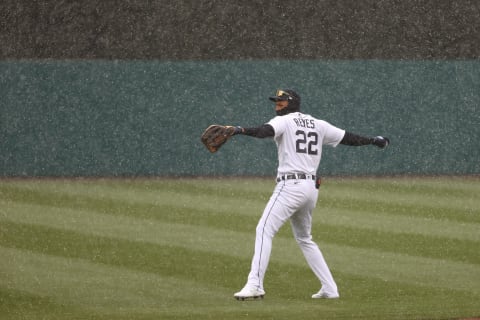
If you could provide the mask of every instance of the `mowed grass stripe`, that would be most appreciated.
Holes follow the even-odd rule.
[[[480,202],[474,195],[465,194],[454,196],[447,192],[440,192],[435,189],[433,189],[427,193],[422,193],[417,191],[411,192],[400,192],[386,188],[382,189],[378,185],[376,189],[370,189],[362,187],[355,188],[351,186],[344,186],[329,189],[329,196],[343,200],[356,200],[373,199],[379,203],[386,203],[396,205],[419,205],[423,207],[439,207],[464,211],[470,213],[475,212],[479,212],[478,205]]]
[[[125,268],[91,262],[83,259],[67,258],[35,253],[30,251],[0,247],[1,263],[0,284],[4,288],[52,298],[59,304],[77,305],[89,310],[100,312],[117,313],[121,314],[126,308],[129,312],[148,313],[154,311],[158,312],[167,307],[180,304],[188,305],[194,300],[199,308],[209,306],[212,300],[222,300],[231,295],[229,290],[218,287],[201,286],[198,282],[184,280],[174,277],[167,277],[152,273],[142,272]]]
[[[251,259],[237,259],[231,256],[214,254],[171,246],[163,246],[94,236],[44,227],[7,223],[6,228],[9,234],[1,239],[5,250],[19,252],[42,270],[38,273],[33,266],[26,271],[22,261],[9,261],[17,266],[16,273],[12,265],[5,277],[9,279],[7,289],[0,277],[0,286],[9,291],[26,292],[35,297],[43,297],[64,306],[70,303],[85,309],[127,319],[135,318],[135,313],[142,318],[150,313],[155,314],[154,318],[158,318],[159,314],[171,316],[175,318],[184,316],[191,318],[204,314],[229,316],[235,318],[241,316],[245,312],[244,305],[235,301],[232,296],[244,283]],[[296,314],[300,311],[337,314],[329,305],[311,304],[309,296],[320,287],[313,275],[305,276],[306,267],[288,266],[273,263],[269,287],[273,291],[268,297],[268,305],[257,305],[251,310],[266,316],[275,312]],[[159,298],[158,303],[138,305],[133,301],[129,304],[122,304],[121,301],[140,291],[139,299],[146,295],[150,298]],[[136,281],[136,278],[153,278],[154,283],[145,290],[143,281]],[[51,261],[56,265],[44,271],[44,263],[36,263],[36,259]],[[23,281],[36,281],[35,285],[24,291]],[[95,287],[96,278],[102,276],[106,272],[110,275],[97,284],[101,289]],[[79,272],[86,264],[90,267],[88,272]],[[61,279],[48,280],[59,272]],[[293,310],[287,306],[294,301],[297,309]],[[24,239],[26,234],[39,238],[35,239]],[[33,273],[32,276],[23,277],[25,271]],[[97,295],[107,295],[97,302]],[[93,291],[93,297],[82,297]],[[118,285],[117,281],[126,281],[127,284]],[[19,245],[15,249],[6,247],[11,245]],[[286,286],[290,286],[290,290],[280,290]],[[86,284],[82,283],[82,278],[87,278]],[[73,273],[68,277],[62,273]],[[76,286],[81,286],[80,290],[75,290]],[[63,291],[64,287],[73,289]],[[62,294],[56,291],[58,286]],[[107,292],[111,287],[113,292]],[[293,280],[295,285],[291,286]]]
[[[438,219],[453,221],[453,222],[480,223],[480,214],[475,210],[469,209],[449,208],[443,207],[434,201],[430,202],[425,201],[424,204],[409,203],[407,199],[403,204],[381,200],[379,196],[372,194],[369,196],[352,198],[340,197],[337,195],[332,195],[325,190],[320,194],[319,207],[326,209],[339,209],[352,210],[356,211],[360,214],[364,212],[369,213],[373,212],[397,216],[401,215],[411,217]]]
[[[226,212],[206,209],[188,207],[181,203],[174,201],[169,197],[164,201],[160,201],[160,196],[156,198],[157,203],[139,201],[135,202],[135,197],[130,201],[122,199],[116,199],[101,197],[67,194],[56,192],[15,190],[3,191],[3,198],[13,201],[40,204],[58,207],[72,207],[108,213],[115,213],[156,218],[173,222],[181,222],[200,223],[203,217],[214,216],[213,220],[209,218],[206,222],[214,225],[222,219],[232,220],[236,219],[235,214],[239,214],[251,222],[256,221],[261,212],[258,204],[246,202],[241,212],[231,210]],[[478,241],[480,240],[480,224],[472,223],[453,223],[449,221],[423,217],[403,216],[390,217],[390,215],[370,212],[359,212],[353,209],[349,210],[333,208],[326,209],[321,206],[316,210],[317,222],[330,225],[354,226],[359,228],[372,229],[395,233],[406,233],[421,234],[429,236]],[[257,212],[255,219],[249,214],[244,213]],[[226,221],[222,221],[222,225],[228,225]]]
[[[239,303],[232,298],[232,292],[225,293],[220,287],[212,291],[207,291],[193,283],[176,279],[171,284],[169,279],[152,274],[132,271],[127,269],[94,263],[80,259],[65,258],[33,253],[28,251],[0,247],[0,253],[14,263],[6,265],[5,279],[0,276],[0,284],[4,287],[6,277],[10,288],[14,286],[18,289],[4,289],[2,291],[23,293],[22,297],[28,296],[46,299],[52,304],[73,310],[80,308],[83,314],[88,314],[89,319],[200,319],[238,319],[252,313],[256,318],[265,319],[274,315],[278,319],[290,319],[300,313],[303,319],[317,319],[319,314],[335,317],[339,314],[337,304],[315,303],[304,293],[300,296],[294,291],[276,291],[275,294],[270,294],[265,302],[249,303]],[[20,267],[24,275],[15,268]],[[287,294],[289,299],[281,298]],[[7,312],[1,315],[11,315]]]
[[[402,178],[377,178],[327,179],[320,195],[320,204],[328,208],[355,210],[362,212],[378,212],[402,215],[433,218],[438,219],[447,219],[455,221],[472,222],[480,223],[480,200],[477,196],[480,192],[480,179],[475,177],[469,178],[454,178],[450,177],[432,178],[415,178],[406,177]]]
[[[28,180],[10,181],[3,184],[7,186],[20,188],[30,190],[45,190],[62,193],[69,193],[77,191],[82,194],[90,195],[113,194],[117,193],[124,194],[144,194],[149,195],[148,200],[157,194],[181,194],[187,198],[209,195],[209,196],[230,199],[242,198],[248,201],[255,201],[262,200],[269,197],[275,185],[274,179],[240,179],[236,178],[228,179],[197,179],[193,178],[177,179],[166,179],[140,179],[136,180],[126,179],[119,180],[115,179],[96,179],[90,180],[86,179],[72,180],[68,179],[50,180]]]
[[[320,194],[320,204],[327,208],[332,208],[354,210],[361,212],[376,212],[387,213],[393,215],[401,215],[432,218],[466,222],[475,222],[480,223],[480,201],[473,193],[464,199],[446,194],[436,194],[433,196],[427,197],[421,194],[400,195],[395,192],[383,191],[380,189],[372,190],[352,189],[349,185],[348,189],[333,187],[324,188]]]
[[[228,231],[218,229],[178,224],[169,224],[147,219],[136,219],[128,217],[93,213],[84,211],[51,209],[47,210],[43,207],[27,206],[14,206],[16,208],[2,209],[1,219],[18,223],[30,223],[88,234],[165,245],[171,245],[203,251],[229,255],[243,258],[251,256],[251,248],[253,241],[251,234]],[[480,283],[474,279],[480,279],[480,266],[464,263],[398,254],[372,249],[362,249],[325,243],[322,247],[335,268],[343,272],[359,275],[376,277],[393,281],[400,280],[407,283],[420,284],[435,287],[451,287],[452,276],[458,284],[455,289],[462,290],[479,291]],[[294,265],[305,264],[294,241],[288,239],[278,238],[275,244],[283,249],[280,255],[273,254],[272,260]]]
[[[322,204],[315,215],[316,229],[323,230],[328,229],[338,231],[338,235],[327,236],[324,241],[344,244],[343,245],[364,247],[372,245],[382,250],[417,255],[421,254],[428,257],[464,261],[462,262],[478,263],[479,256],[473,253],[475,245],[466,241],[455,241],[451,239],[440,237],[425,237],[437,233],[442,237],[446,230],[458,228],[463,230],[451,232],[451,236],[456,237],[467,238],[476,235],[475,227],[471,228],[473,232],[464,232],[462,225],[451,223],[441,222],[437,228],[430,228],[430,221],[436,222],[432,219],[424,221],[410,218],[396,217],[391,222],[383,214],[370,220],[371,214],[367,213],[365,219],[364,212],[350,212],[351,217],[356,221],[352,223],[355,228],[339,225],[333,209],[324,209]],[[181,205],[177,206],[153,205],[141,202],[133,204],[128,202],[101,197],[97,198],[82,196],[66,195],[59,192],[51,193],[36,191],[22,190],[24,194],[18,194],[18,189],[14,194],[23,201],[29,197],[33,203],[38,202],[58,206],[63,204],[68,207],[72,205],[76,207],[116,214],[126,214],[141,217],[154,217],[163,221],[207,226],[248,232],[252,232],[258,218],[248,215],[239,217],[233,212],[213,212],[209,210],[203,211],[199,209],[185,208]],[[407,222],[411,220],[413,228],[429,228],[435,233],[413,234],[408,222],[405,229],[399,226],[403,225],[396,222],[399,218]],[[372,229],[371,223],[376,224],[379,217],[385,221],[390,228],[383,226],[381,230]],[[113,183],[109,180],[102,181],[101,185]],[[279,234],[291,237],[289,231]],[[341,237],[347,231],[352,237]],[[394,238],[388,232],[390,231],[397,234]],[[366,232],[359,231],[358,228],[365,228]],[[165,185],[156,181],[155,185]],[[135,181],[134,185],[139,185],[139,181]],[[371,233],[375,233],[375,237],[371,237]],[[323,241],[323,235],[318,239]],[[198,181],[194,180],[189,183],[195,183]],[[177,181],[170,181],[170,185]],[[240,218],[242,223],[237,223]],[[348,219],[343,219],[348,224]],[[318,231],[313,233],[318,235]]]
[[[246,270],[250,263],[250,259],[235,257],[231,255],[220,254],[177,246],[175,243],[163,244],[134,241],[95,235],[37,225],[13,223],[2,221],[2,234],[0,238],[0,246],[31,251],[36,253],[69,258],[75,258],[87,260],[96,263],[111,265],[149,273],[154,273],[168,277],[175,277],[181,279],[187,279],[204,284],[211,287],[224,287],[234,290],[236,286],[243,284]]]
[[[405,216],[399,216],[393,217],[387,214],[383,214],[371,212],[359,212],[352,210],[338,209],[320,210],[321,214],[317,214],[317,218],[321,224],[349,227],[371,230],[376,230],[393,234],[401,234],[405,233],[442,238],[446,238],[475,241],[480,242],[480,223],[470,223],[460,222],[456,223],[452,221],[421,217]]]
[[[480,192],[480,176],[471,176],[406,176],[380,177],[327,177],[323,180],[330,184],[344,188],[351,188],[355,189],[359,188],[371,190],[376,190],[380,189],[385,191],[401,193],[427,194],[436,193],[443,193],[450,194],[454,196],[467,197],[472,193]]]
[[[386,201],[392,201],[392,196],[404,204],[433,204],[436,209],[439,205],[444,209],[450,209],[470,213],[480,213],[480,199],[477,199],[476,194],[480,193],[480,180],[475,178],[467,179],[442,177],[429,179],[403,178],[397,179],[393,178],[354,179],[350,180],[336,179],[332,181],[333,190],[341,190],[342,199],[345,195],[360,194],[362,199],[366,192],[368,199],[378,199],[382,202]],[[154,180],[144,183],[133,181],[123,184],[110,184],[108,180],[103,183],[118,188],[125,188],[143,191],[147,188],[150,191],[170,190],[186,194],[215,194],[226,198],[233,197],[242,197],[245,201],[256,200],[260,194],[263,198],[268,198],[274,185],[272,178],[257,179],[223,178],[225,179],[189,179],[158,181]],[[327,177],[326,185],[330,184]]]
[[[142,211],[152,212],[152,208],[156,206],[194,210],[217,213],[249,215],[259,216],[265,204],[264,200],[257,198],[255,202],[237,197],[224,199],[206,194],[196,195],[189,197],[181,193],[168,190],[153,192],[148,189],[133,192],[127,187],[131,184],[119,183],[126,188],[111,187],[103,182],[101,189],[95,188],[80,188],[76,185],[61,183],[62,188],[57,187],[51,188],[33,189],[27,184],[28,191],[18,188],[18,184],[14,189],[2,188],[3,197],[15,201],[38,203],[59,206],[64,202],[68,206],[73,204],[90,206],[90,199],[98,204],[102,201],[108,201],[107,206],[102,206],[107,209],[125,207],[121,212],[126,213],[130,207],[140,204],[144,206]],[[431,212],[427,218],[423,215],[413,217],[411,212],[408,208],[388,203],[378,206],[376,200],[362,200],[350,201],[340,198],[332,198],[332,191],[322,192],[320,203],[318,210],[327,213],[332,218],[331,223],[339,223],[340,218],[344,220],[340,223],[352,223],[368,227],[372,223],[394,232],[399,229],[406,230],[406,228],[398,228],[399,225],[407,224],[411,227],[407,229],[414,233],[426,229],[427,235],[454,237],[470,240],[478,240],[478,225],[458,224],[450,223],[450,221],[439,221],[437,213],[444,209],[435,210],[431,208],[422,212]],[[475,220],[480,218],[480,214],[474,214],[451,211],[450,216],[454,219],[458,219],[462,222],[466,222],[462,217],[468,216]],[[380,213],[387,215],[391,210],[407,213],[407,218],[376,215]],[[422,210],[415,206],[415,211]],[[345,213],[353,213],[346,217]],[[382,196],[375,196],[375,198],[382,198]],[[82,197],[86,201],[81,202]]]
[[[102,196],[90,196],[41,190],[26,190],[22,188],[11,187],[6,190],[3,187],[3,199],[4,203],[41,205],[46,207],[84,210],[94,212],[129,216],[133,217],[155,219],[161,221],[175,223],[182,223],[215,227],[222,227],[228,229],[250,231],[255,227],[261,212],[257,212],[257,216],[235,212],[231,210],[226,212],[203,209],[192,205],[186,206],[182,203],[172,204],[165,204],[159,199],[159,203],[153,204],[149,202],[135,201],[135,195],[132,195],[130,199],[113,199]],[[241,218],[242,224],[237,223]]]
[[[3,222],[4,229],[0,242],[0,246],[26,250],[41,254],[86,260],[97,263],[121,267],[148,273],[154,273],[162,276],[195,281],[197,286],[229,288],[229,297],[244,284],[250,263],[250,257],[235,257],[231,255],[219,254],[171,245],[163,245],[88,235],[72,231],[68,231],[40,226]],[[311,273],[304,276],[308,270],[308,266],[284,264],[273,262],[276,266],[269,276],[276,278],[275,284],[277,287],[281,283],[295,280],[295,287],[287,292],[277,292],[276,296],[290,299],[304,297],[318,290],[320,285]],[[285,278],[286,273],[289,277]]]
[[[451,304],[449,289],[436,288],[434,295],[425,287],[369,277],[357,277],[334,270],[342,295],[342,299],[352,310],[347,311],[341,308],[342,304],[317,303],[309,298],[310,294],[318,289],[319,284],[311,273],[304,267],[272,262],[266,281],[267,297],[264,303],[249,305],[235,303],[231,295],[243,285],[250,261],[246,258],[238,259],[225,255],[218,255],[175,247],[150,244],[79,234],[79,233],[37,226],[7,223],[1,245],[5,246],[16,245],[27,255],[30,250],[47,257],[56,256],[62,257],[69,261],[69,267],[79,261],[83,264],[87,260],[93,265],[98,264],[103,271],[109,264],[118,270],[128,269],[129,273],[138,271],[142,274],[157,274],[164,278],[177,280],[177,289],[169,294],[185,297],[184,291],[194,291],[199,294],[203,294],[200,299],[194,298],[186,304],[183,300],[167,296],[158,303],[159,308],[146,308],[139,313],[136,305],[131,311],[128,305],[122,306],[122,314],[116,313],[115,304],[120,298],[111,300],[105,299],[96,303],[95,308],[104,313],[111,307],[116,319],[121,318],[130,319],[135,318],[134,313],[143,318],[148,311],[157,315],[152,318],[158,318],[158,313],[176,318],[184,316],[190,318],[203,312],[221,319],[242,317],[246,309],[262,318],[267,318],[280,312],[275,318],[290,318],[301,312],[306,312],[302,318],[317,318],[319,314],[327,318],[357,318],[368,314],[369,319],[376,318],[376,314],[387,315],[408,315],[417,312],[412,309],[418,296],[422,296],[422,303],[432,311],[447,306],[452,315],[461,311],[470,310],[475,299],[471,292],[455,292],[456,297],[461,298],[461,303]],[[201,290],[205,286],[209,288],[215,287],[219,293],[229,291],[223,298]],[[72,289],[68,294],[75,296],[62,298],[58,305],[66,308],[65,300],[72,299],[82,293]],[[401,304],[382,304],[382,299],[386,294],[391,301],[401,299]],[[140,280],[132,292],[142,291],[143,284]],[[30,294],[25,299],[40,298],[39,294]],[[72,277],[89,277],[89,275],[73,274]],[[49,306],[56,301],[54,295],[49,301]],[[123,295],[123,291],[116,291],[115,295]],[[22,273],[19,268],[17,276],[22,278]],[[46,281],[45,286],[57,285]],[[110,277],[111,281],[123,280]],[[70,268],[71,272],[75,272],[76,268]],[[90,294],[85,289],[82,294]],[[375,305],[375,313],[370,310]],[[9,298],[13,290],[9,289]],[[35,279],[44,273],[40,272]]]
[[[317,241],[365,248],[372,247],[380,250],[427,257],[445,259],[470,263],[480,263],[480,257],[477,251],[478,244],[468,241],[434,237],[428,237],[421,234],[412,234],[405,230],[396,229],[394,234],[369,228],[360,224],[352,227],[336,225],[329,223],[330,218],[325,218],[329,213],[322,212],[315,214],[313,233]],[[143,218],[154,219],[165,222],[187,224],[249,233],[253,235],[258,218],[251,216],[240,216],[229,213],[217,213],[170,206],[153,206],[142,204],[128,205],[123,202],[108,200],[102,200],[86,197],[53,198],[43,194],[38,196],[42,204],[49,203],[64,208],[70,208],[69,203],[77,209],[101,213],[119,214]],[[281,229],[277,237],[293,238],[288,225]]]
[[[0,220],[26,224],[31,224],[55,228],[64,230],[133,241],[144,242],[184,247],[191,247],[203,251],[210,251],[220,253],[225,253],[235,256],[250,256],[254,239],[254,233],[235,232],[228,230],[185,224],[166,223],[152,219],[137,218],[128,216],[97,213],[83,210],[60,208],[54,208],[34,205],[8,204],[0,200]]]
[[[89,312],[78,306],[68,305],[58,303],[53,299],[44,295],[42,296],[12,289],[8,289],[0,285],[0,311],[1,319],[15,320],[38,319],[66,319],[73,320],[96,319],[93,313]]]
[[[381,190],[398,193],[412,194],[436,194],[441,193],[457,197],[465,197],[470,198],[472,194],[480,193],[480,176],[438,176],[434,177],[422,176],[370,177],[365,177],[359,178],[355,177],[327,178],[327,181],[333,185],[345,188],[350,188],[357,189],[358,187],[370,190]]]
[[[478,242],[462,240],[428,237],[418,234],[419,235],[405,233],[397,234],[375,230],[351,227],[338,226],[328,225],[330,226],[315,225],[313,229],[314,238],[320,245],[327,244],[333,244],[357,248],[375,249],[381,251],[430,258],[462,262],[473,264],[480,265],[480,256],[478,253]]]
[[[251,212],[253,207],[253,213],[257,214],[262,211],[267,199],[258,196],[256,200],[246,200],[236,195],[232,195],[229,197],[224,197],[220,195],[207,193],[190,195],[186,193],[177,192],[172,190],[150,191],[148,189],[140,190],[132,190],[128,187],[124,188],[111,187],[107,185],[83,184],[79,185],[71,184],[64,184],[58,185],[47,183],[44,187],[28,184],[14,184],[13,188],[8,186],[2,190],[4,200],[10,197],[13,201],[44,201],[42,196],[63,198],[63,196],[78,197],[89,197],[104,200],[119,201],[127,206],[134,205],[139,203],[154,206],[174,206],[220,213],[234,212],[239,213]],[[31,193],[37,193],[36,200],[32,197]],[[19,192],[24,194],[18,197]]]
[[[198,179],[183,179],[175,180],[167,179],[165,180],[149,180],[143,185],[141,181],[127,181],[101,180],[97,183],[93,181],[76,181],[62,180],[58,182],[52,181],[23,181],[0,185],[0,191],[4,197],[13,197],[17,202],[24,196],[24,202],[33,198],[28,193],[40,193],[38,198],[60,197],[87,197],[124,203],[126,207],[139,204],[154,206],[181,206],[187,209],[219,213],[260,215],[273,187],[271,179],[258,179],[251,181],[243,179],[220,179],[217,184],[215,179],[210,180]],[[395,216],[421,217],[435,219],[442,219],[451,221],[480,223],[480,202],[472,190],[459,189],[451,195],[442,187],[439,194],[434,187],[423,191],[430,197],[426,197],[417,190],[410,191],[401,189],[402,185],[395,181],[388,183],[380,178],[376,187],[368,178],[366,187],[356,179],[344,181],[340,180],[327,181],[321,189],[318,206],[320,210],[337,209],[351,210],[361,213],[380,213]],[[464,187],[472,184],[471,180],[466,180]],[[461,190],[463,197],[457,195]],[[40,196],[48,192],[47,197]],[[409,195],[402,195],[405,191]]]
[[[163,221],[177,223],[188,223],[196,225],[202,225],[240,231],[253,231],[261,211],[258,204],[246,202],[249,208],[246,212],[258,211],[257,215],[245,214],[245,212],[204,210],[198,207],[187,207],[180,203],[176,205],[155,204],[140,202],[133,200],[110,199],[103,196],[85,196],[69,194],[55,193],[37,190],[26,190],[14,187],[7,190],[3,189],[3,199],[21,203],[41,204],[61,208],[68,208],[72,207],[96,212],[126,215],[145,218],[153,218]],[[381,231],[399,234],[414,234],[427,236],[477,240],[480,234],[478,224],[440,220],[431,218],[406,216],[401,215],[393,217],[387,214],[383,214],[367,212],[359,212],[357,208],[349,210],[325,207],[322,202],[316,210],[314,224],[321,224],[323,228],[327,225],[361,228],[372,230],[377,228]],[[435,239],[435,242],[425,248],[443,246],[445,251],[453,251],[452,257],[456,257],[454,253],[460,249],[450,245],[444,241]],[[402,244],[393,249],[406,253],[411,250]],[[388,234],[385,240],[390,240]],[[241,220],[241,224],[237,223]]]
[[[478,233],[473,225],[469,224],[450,222],[428,218],[417,218],[403,215],[391,217],[384,214],[372,214],[368,212],[358,212],[357,208],[351,211],[326,208],[321,203],[314,215],[314,234],[318,240],[350,246],[365,248],[371,246],[380,250],[473,263],[478,263],[480,258],[475,249],[477,245],[468,240],[457,241],[456,238],[466,239],[475,238]],[[260,212],[255,215],[248,213],[255,211],[254,208],[245,212],[203,210],[197,207],[187,207],[180,203],[173,205],[154,204],[150,202],[136,201],[136,193],[130,193],[130,199],[112,199],[101,193],[85,196],[72,193],[62,193],[60,188],[55,191],[42,190],[26,188],[19,188],[15,186],[1,189],[3,197],[9,202],[17,203],[29,203],[69,209],[71,207],[92,212],[107,213],[114,215],[124,215],[140,218],[154,219],[170,223],[179,223],[218,228],[226,230],[241,231],[253,234]],[[290,228],[286,225],[277,236],[291,238]],[[331,230],[325,235],[320,232]],[[246,201],[247,207],[252,204]],[[102,186],[108,182],[102,181]],[[346,233],[351,236],[345,238]],[[64,181],[59,184],[64,186]],[[156,200],[162,202],[160,198]]]

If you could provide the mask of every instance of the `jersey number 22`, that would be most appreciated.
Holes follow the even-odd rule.
[[[315,132],[310,132],[306,133],[305,131],[301,130],[297,130],[296,132],[296,136],[299,136],[298,137],[296,141],[296,152],[299,153],[304,153],[312,155],[317,155],[318,153],[317,144],[318,146],[318,134]]]

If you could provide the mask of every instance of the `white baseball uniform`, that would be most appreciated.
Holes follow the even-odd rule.
[[[275,134],[274,138],[278,149],[278,169],[277,184],[256,228],[255,252],[253,258],[247,284],[263,290],[263,281],[270,257],[273,237],[286,221],[290,220],[293,233],[310,267],[321,282],[323,291],[334,295],[338,293],[336,284],[321,252],[311,236],[312,218],[312,212],[316,205],[318,194],[315,184],[314,176],[320,162],[323,145],[338,146],[346,132],[326,122],[300,112],[295,112],[281,116],[277,116],[267,123],[274,128]]]

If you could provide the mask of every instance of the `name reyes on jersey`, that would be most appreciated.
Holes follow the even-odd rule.
[[[315,123],[313,119],[307,119],[295,118],[293,119],[297,126],[300,127],[312,129],[316,128],[315,127]]]

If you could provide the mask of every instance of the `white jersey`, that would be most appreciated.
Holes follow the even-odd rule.
[[[297,112],[281,116],[276,116],[267,123],[274,128],[275,134],[274,139],[277,145],[279,162],[278,167],[278,175],[283,175],[289,173],[302,173],[315,175],[321,158],[322,150],[322,145],[330,145],[336,147],[344,137],[345,131],[336,127],[325,121],[317,119],[309,115]]]

